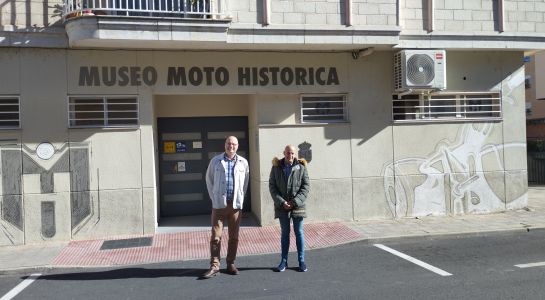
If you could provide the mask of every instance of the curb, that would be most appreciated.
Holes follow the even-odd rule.
[[[545,226],[540,226],[538,227],[515,228],[499,229],[490,229],[478,231],[466,231],[443,233],[430,233],[426,234],[404,235],[395,236],[377,237],[363,239],[364,242],[370,244],[378,242],[384,242],[393,241],[405,238],[409,238],[415,241],[423,241],[437,239],[442,239],[460,237],[460,238],[473,237],[477,237],[487,235],[497,235],[513,233],[519,232],[522,233],[527,233],[531,231],[545,230]]]
[[[45,273],[52,270],[56,269],[57,268],[55,266],[47,265],[44,266],[36,266],[24,267],[5,269],[0,270],[0,276],[13,275],[18,275],[30,273]]]
[[[539,230],[545,230],[545,226],[541,227],[513,228],[506,229],[488,230],[465,232],[433,233],[422,234],[390,236],[367,238],[364,237],[343,243],[309,249],[307,251],[330,248],[338,246],[347,245],[360,242],[367,244],[381,243],[408,238],[414,241],[427,241],[435,239],[443,239],[457,237],[477,237],[487,235],[498,235],[518,232],[523,233]],[[172,262],[174,261],[163,261],[145,262],[137,264],[103,265],[77,266],[57,265],[50,265],[38,266],[15,268],[0,270],[0,276],[13,275],[21,275],[29,273],[47,273],[52,271],[61,269],[72,270],[84,270],[110,268],[123,268],[138,265],[148,265]],[[273,253],[256,253],[254,254],[245,254],[239,257],[275,254]],[[185,259],[180,261],[188,261],[201,260],[201,257],[196,259]]]

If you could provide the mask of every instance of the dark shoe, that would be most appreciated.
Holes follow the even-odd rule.
[[[227,267],[226,272],[231,275],[239,275],[239,271],[235,266],[234,264],[229,264]]]
[[[279,264],[277,268],[277,272],[284,272],[288,266],[287,263],[287,261],[282,260],[280,264]]]
[[[299,265],[299,272],[307,272],[308,270],[306,264],[304,262],[300,262]]]
[[[219,274],[219,268],[211,267],[210,269],[203,274],[202,273],[201,278],[206,279],[212,278],[213,277]]]

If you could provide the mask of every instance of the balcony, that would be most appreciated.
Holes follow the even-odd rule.
[[[291,12],[274,13],[278,18],[272,22],[263,22],[268,11],[261,7],[252,7],[251,0],[64,0],[63,19],[71,48],[104,48],[143,49],[268,50],[335,51],[348,51],[372,47],[377,48],[381,47],[389,49],[398,43],[400,29],[395,21],[397,16],[395,11],[374,23],[372,18],[365,22],[366,16],[354,15],[355,25],[346,24],[345,12],[336,6],[337,12],[333,14],[308,13],[308,18],[319,17],[320,22],[313,24],[305,24],[303,20],[290,20]],[[232,7],[228,8],[227,3]]]
[[[151,48],[156,49],[183,48],[188,49],[213,48],[227,41],[227,30],[231,21],[230,17],[226,15],[225,2],[228,0],[65,0],[64,5],[63,18],[71,47],[101,48],[120,47],[143,49]]]
[[[129,16],[160,18],[170,18],[185,19],[189,18],[206,19],[223,19],[226,17],[223,13],[224,2],[215,0],[65,0],[63,16],[64,20],[85,16]]]

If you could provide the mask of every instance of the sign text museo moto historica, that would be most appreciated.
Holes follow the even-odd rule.
[[[335,67],[238,67],[235,79],[238,86],[253,86],[282,85],[286,86],[295,85],[339,85],[339,78]],[[153,86],[157,84],[158,73],[156,68],[149,66],[144,67],[136,66],[81,66],[79,73],[79,86]],[[229,70],[225,67],[198,67],[194,66],[189,68],[183,67],[168,67],[166,71],[167,86],[226,86],[232,79]]]

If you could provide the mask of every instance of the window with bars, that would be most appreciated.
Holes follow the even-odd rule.
[[[420,121],[443,120],[468,120],[491,119],[500,119],[502,115],[501,96],[499,92],[463,92],[461,93],[414,94],[398,96],[393,94],[393,107],[392,112],[394,121]]]
[[[19,97],[13,96],[0,96],[0,129],[15,129],[20,128],[20,106]]]
[[[301,95],[301,121],[304,123],[325,123],[344,122],[348,121],[347,114],[347,110],[346,95]]]
[[[74,97],[69,97],[69,127],[75,128],[80,127],[130,127],[138,125],[138,102],[136,97],[125,97],[117,96],[113,97],[107,96],[102,97],[92,96],[76,96]]]

